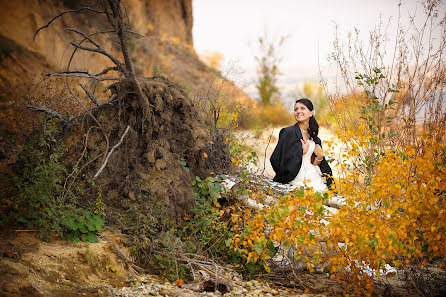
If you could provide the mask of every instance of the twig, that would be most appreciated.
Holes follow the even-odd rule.
[[[97,76],[100,76],[106,74],[110,71],[118,71],[118,68],[116,67],[108,67],[106,68],[102,71],[99,73],[93,75]]]
[[[94,75],[90,74],[85,75],[72,73],[48,73],[44,76],[51,77],[56,76],[69,77],[88,78],[94,79],[100,81],[119,80],[121,79],[117,77],[98,77]]]
[[[84,108],[85,112],[89,115],[102,131],[106,142],[106,147],[105,152],[107,152],[109,148],[109,138],[107,135],[105,130],[100,123],[92,113],[91,110],[86,108],[86,107],[79,98],[75,95],[70,86],[69,83],[68,77],[66,77],[65,81],[67,89],[75,100]],[[103,161],[105,161],[106,155],[104,152],[104,157]]]
[[[305,288],[305,287],[300,279],[297,275],[293,266],[293,263],[285,252],[284,251],[284,256],[287,260],[289,264],[294,277],[296,281],[298,281],[301,286],[301,287]]]
[[[99,170],[97,172],[94,177],[95,178],[102,172],[105,167],[107,163],[109,158],[115,149],[120,146],[124,138],[128,132],[130,128],[130,125],[128,125],[125,131],[121,137],[118,143],[114,146],[112,148],[108,154],[103,164]]]
[[[405,269],[406,274],[409,278],[416,290],[420,295],[421,296],[425,296],[420,290],[417,285],[412,275],[411,269],[409,268],[407,268],[403,265],[402,264],[404,271]]]
[[[83,46],[73,41],[69,43],[74,47],[87,51],[96,52],[102,54],[107,57],[124,73],[126,73],[126,71],[121,62],[114,57],[106,51],[101,48],[94,48]]]
[[[41,27],[34,33],[33,38],[33,42],[35,39],[35,38],[39,32],[43,29],[48,27],[53,21],[67,13],[78,12],[85,10],[86,10],[98,13],[105,13],[105,11],[101,11],[93,9],[89,7],[84,7],[74,10],[68,10],[63,12],[56,16],[45,25]]]
[[[81,87],[92,102],[97,106],[99,106],[100,105],[96,98],[81,84],[80,85]]]
[[[46,113],[59,119],[66,123],[67,123],[71,120],[69,119],[67,119],[55,111],[46,108],[40,107],[42,106],[37,107],[28,105],[27,107],[29,110]]]
[[[74,32],[78,34],[83,36],[86,39],[92,44],[98,48],[99,49],[101,49],[100,45],[94,41],[91,37],[81,31],[74,28],[64,28],[64,31],[69,31]]]
[[[130,258],[116,243],[108,241],[113,244],[113,246],[118,254],[125,262],[131,274],[134,276],[139,273],[146,272],[146,270],[138,266],[134,263],[133,259]]]
[[[267,150],[271,140],[274,130],[275,129],[272,129],[269,139],[268,143],[265,149],[264,160],[264,167],[261,174],[263,175],[266,167],[266,158]]]

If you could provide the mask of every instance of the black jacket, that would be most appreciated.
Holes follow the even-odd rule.
[[[303,139],[301,131],[297,123],[295,125],[281,129],[278,143],[270,159],[271,164],[276,174],[273,180],[282,183],[287,183],[293,180],[297,175],[301,167],[303,151],[302,144],[300,139]],[[326,178],[327,186],[330,189],[333,182],[332,171],[328,163],[324,157],[319,167]],[[313,141],[317,144],[321,145],[321,141],[317,136]]]

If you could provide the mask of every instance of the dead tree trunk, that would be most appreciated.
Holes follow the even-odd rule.
[[[113,15],[114,21],[112,23],[119,38],[124,59],[127,71],[126,76],[131,79],[135,88],[139,103],[144,115],[146,115],[150,110],[150,105],[147,98],[142,91],[141,87],[137,80],[134,69],[128,49],[126,39],[126,33],[123,22],[122,13],[120,6],[120,0],[108,0]]]

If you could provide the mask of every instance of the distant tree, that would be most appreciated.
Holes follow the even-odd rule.
[[[258,48],[259,54],[255,57],[258,64],[257,73],[258,77],[257,78],[256,88],[258,91],[261,102],[265,105],[273,104],[275,100],[280,95],[280,91],[277,85],[278,76],[281,74],[279,70],[279,65],[282,59],[278,52],[288,37],[289,36],[282,36],[278,39],[272,38],[265,32],[264,36],[259,37],[258,42]]]

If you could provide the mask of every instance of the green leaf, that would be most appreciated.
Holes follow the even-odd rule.
[[[240,262],[240,258],[234,255],[232,255],[231,259],[232,263],[236,264],[240,264],[241,260]]]
[[[25,224],[28,223],[28,220],[22,216],[20,216],[17,220],[17,222]]]
[[[67,235],[66,239],[69,241],[74,242],[79,242],[79,237],[75,235],[76,234],[72,232],[68,234]]]
[[[315,237],[312,233],[309,233],[309,240],[312,241]]]
[[[294,227],[296,228],[300,227],[299,226],[302,222],[299,220],[295,220],[294,223]]]
[[[263,248],[262,250],[262,246],[261,248],[260,246],[256,244],[257,245],[254,245],[253,249],[255,249],[253,250],[259,254],[259,255],[262,254]]]
[[[274,247],[274,243],[271,241],[268,242],[269,255],[270,257],[274,256],[274,255],[276,252],[276,248]]]
[[[80,232],[84,233],[84,234],[89,232],[89,230],[86,224],[82,224],[79,229]]]
[[[95,242],[95,243],[99,241],[97,236],[94,233],[90,232],[87,234],[82,234],[81,238],[82,238],[83,241],[88,242]]]

